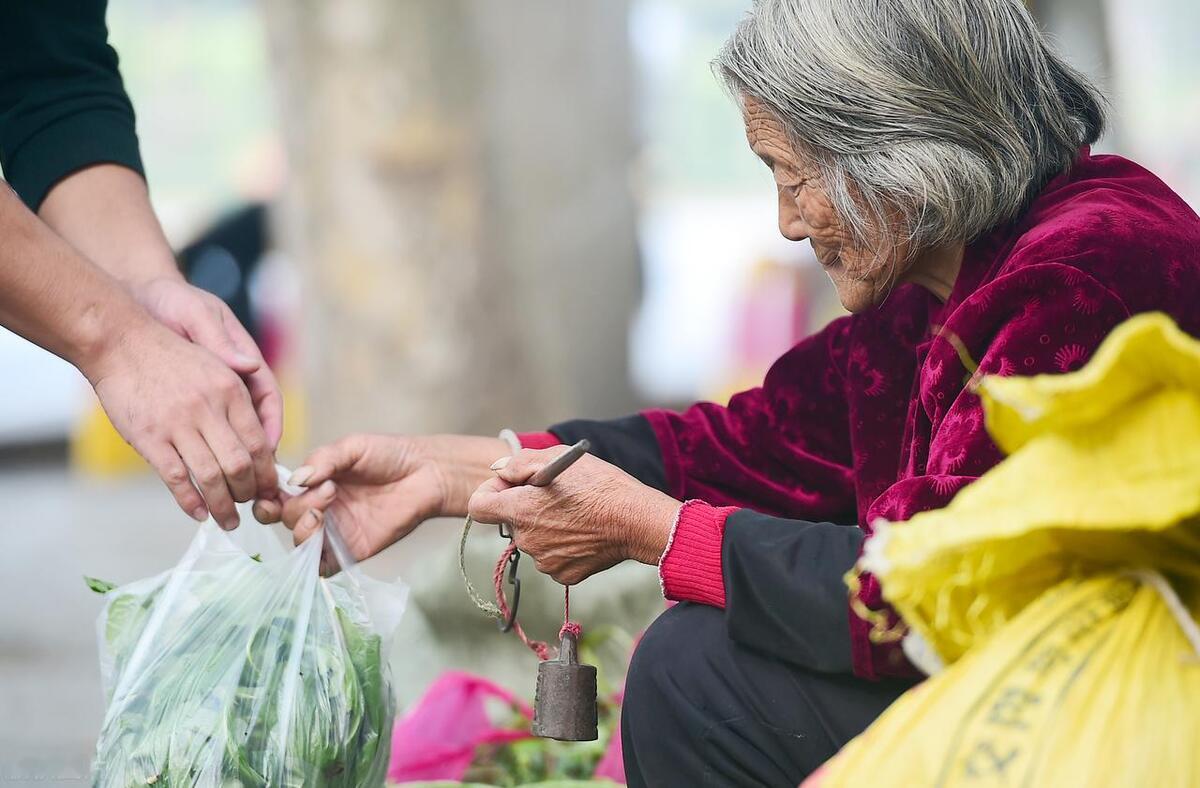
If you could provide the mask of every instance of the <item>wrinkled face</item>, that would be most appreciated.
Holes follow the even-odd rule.
[[[772,171],[778,191],[778,211],[779,229],[784,237],[797,242],[808,238],[818,260],[833,283],[843,306],[850,312],[861,312],[881,302],[905,272],[905,249],[880,242],[857,246],[842,225],[812,166],[805,163],[793,150],[783,126],[763,104],[750,97],[745,97],[743,105],[747,138],[752,150]]]

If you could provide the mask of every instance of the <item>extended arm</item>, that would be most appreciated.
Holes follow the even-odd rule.
[[[20,197],[43,217],[44,225],[5,202],[6,221],[26,232],[5,273],[31,286],[5,292],[5,324],[73,362],[89,376],[117,429],[162,472],[179,457],[150,456],[146,432],[169,433],[192,426],[197,429],[179,437],[188,468],[204,488],[209,507],[225,525],[237,521],[231,498],[276,494],[272,454],[282,428],[282,402],[275,380],[251,338],[219,299],[185,283],[149,202],[137,141],[133,110],[122,84],[115,51],[108,45],[104,0],[0,0],[0,165]],[[125,359],[132,341],[154,337],[157,349],[180,345],[163,339],[162,325],[196,346],[175,351],[175,368],[156,371],[148,364],[156,356],[149,348],[144,370],[118,365],[129,374],[100,374],[97,359],[77,348],[76,332],[92,333],[80,316],[104,312],[105,348],[122,347]],[[128,404],[118,413],[108,406],[125,380],[138,391],[170,381],[147,381],[153,374],[165,374],[197,401],[210,402],[213,413],[184,415],[181,424],[148,423],[154,403]],[[174,480],[163,474],[179,499],[189,480]],[[214,355],[226,368],[213,371]],[[54,282],[49,288],[37,288],[37,281]],[[153,316],[162,326],[143,325]],[[249,418],[240,406],[250,400]],[[112,360],[107,350],[98,357]]]
[[[238,523],[233,500],[247,500],[256,494],[256,479],[274,478],[270,449],[244,385],[235,373],[203,347],[184,341],[151,317],[116,280],[86,260],[27,210],[8,188],[0,189],[0,323],[76,366],[93,386],[116,429],[156,468],[185,512],[200,520],[211,514],[227,528]]]

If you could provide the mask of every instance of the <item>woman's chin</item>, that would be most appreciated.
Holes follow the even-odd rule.
[[[873,289],[861,283],[840,283],[834,282],[840,303],[847,312],[854,314],[865,312],[875,307],[877,303]]]

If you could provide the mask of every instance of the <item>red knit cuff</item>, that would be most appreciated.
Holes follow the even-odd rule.
[[[518,433],[517,436],[522,448],[531,449],[545,449],[563,444],[556,436],[549,432],[531,432],[529,433]]]
[[[664,596],[669,600],[694,602],[721,608],[725,607],[725,595],[722,560],[723,535],[726,519],[737,507],[714,507],[700,500],[689,500],[682,505],[659,565],[660,580]]]

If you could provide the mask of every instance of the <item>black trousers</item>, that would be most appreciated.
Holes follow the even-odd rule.
[[[847,674],[821,673],[801,668],[742,646],[730,639],[723,610],[685,602],[669,609],[648,628],[635,652],[627,679],[621,726],[626,776],[630,788],[663,788],[707,786],[783,786],[793,788],[869,724],[913,682],[899,681],[869,682]]]

